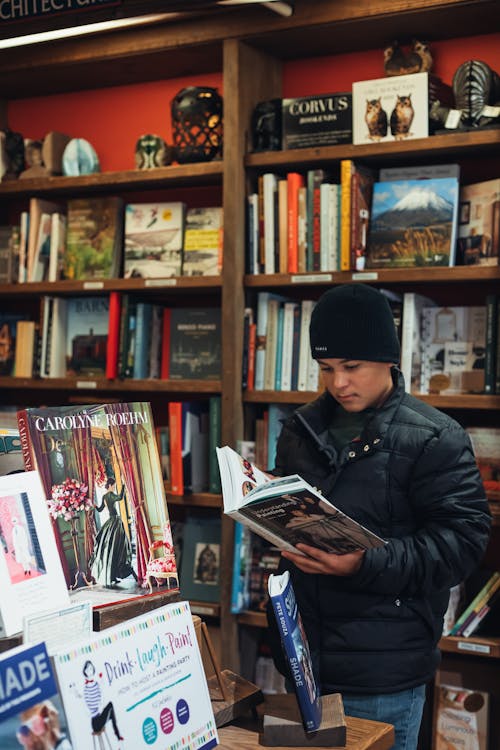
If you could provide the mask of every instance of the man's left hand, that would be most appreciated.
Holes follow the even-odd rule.
[[[303,544],[297,544],[297,549],[304,553],[301,555],[287,551],[282,551],[282,556],[295,564],[297,568],[306,573],[312,573],[341,576],[348,576],[353,575],[360,569],[365,552],[365,550],[360,550],[350,553],[340,555],[326,552],[315,547]]]

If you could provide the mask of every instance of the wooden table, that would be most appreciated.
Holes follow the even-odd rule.
[[[347,734],[347,740],[344,750],[390,750],[394,743],[394,730],[392,725],[369,720],[346,716]],[[262,750],[263,746],[259,744],[259,732],[255,720],[248,718],[243,718],[235,721],[231,724],[218,729],[220,743],[218,747],[222,750]],[[288,750],[285,748],[274,748],[271,750]]]

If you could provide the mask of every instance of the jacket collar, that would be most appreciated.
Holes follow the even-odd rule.
[[[324,455],[330,465],[336,463],[336,452],[332,445],[328,445],[327,434],[337,409],[341,408],[335,399],[325,390],[316,400],[301,407],[294,413],[295,420],[308,435],[315,444],[320,453]],[[347,455],[351,459],[370,452],[381,446],[384,437],[405,394],[404,377],[397,367],[392,367],[391,374],[393,379],[394,389],[382,406],[376,410],[372,418],[365,427],[353,455],[351,450]]]

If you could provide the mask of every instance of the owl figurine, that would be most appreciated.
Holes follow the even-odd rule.
[[[154,134],[144,134],[138,139],[135,149],[135,164],[137,169],[147,169],[169,165],[172,160],[172,148],[167,145],[163,138]]]
[[[387,135],[388,127],[388,120],[386,111],[382,108],[381,98],[379,97],[378,99],[366,100],[365,120],[368,130],[368,136],[370,140],[379,141]]]
[[[410,130],[414,117],[414,110],[411,99],[411,95],[403,96],[397,95],[396,102],[390,118],[390,127],[391,133],[396,140],[403,140],[411,135]]]

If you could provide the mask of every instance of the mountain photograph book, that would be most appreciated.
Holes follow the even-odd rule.
[[[0,477],[0,637],[10,636],[21,631],[23,626],[23,617],[43,611],[50,605],[54,607],[62,607],[69,603],[68,593],[41,481],[36,471],[11,474]]]
[[[45,644],[41,643],[20,645],[0,655],[0,746],[3,750],[19,750],[22,746],[28,750],[72,750],[71,739],[68,732],[67,720],[56,678],[55,671]]]
[[[302,622],[289,572],[288,570],[280,574],[270,574],[268,581],[268,590],[269,596],[290,674],[290,678],[294,688],[305,732],[314,732],[320,727],[322,714],[321,695],[318,681],[315,676],[308,640]]]
[[[455,265],[455,248],[458,211],[459,181],[455,178],[421,179],[375,182],[374,187],[368,239],[366,268],[392,268],[450,266]]]
[[[185,205],[181,202],[159,202],[155,203],[130,203],[125,206],[124,249],[124,278],[137,277],[150,278],[181,276],[183,239],[185,216]]]
[[[385,541],[337,508],[298,475],[272,478],[228,446],[216,449],[221,477],[224,513],[247,526],[253,531],[280,549],[302,554],[295,546],[302,543],[336,554],[344,554],[358,550],[384,546]]]
[[[88,639],[75,642],[56,652],[53,658],[73,743],[73,750],[95,750],[99,735],[106,744],[97,746],[115,750],[136,750],[149,747],[176,750],[210,750],[218,744],[217,729],[192,615],[188,603],[182,601],[167,605],[94,634]]]
[[[99,606],[104,599],[110,603],[145,595],[151,544],[161,541],[171,544],[171,539],[166,538],[170,528],[163,480],[151,408],[149,402],[131,402],[36,408],[27,408],[18,412],[19,431],[26,469],[38,469],[43,485],[45,499],[51,515],[68,588],[74,591],[81,589],[84,595]],[[163,580],[163,590],[169,589],[174,579]],[[98,595],[104,589],[105,596]]]

